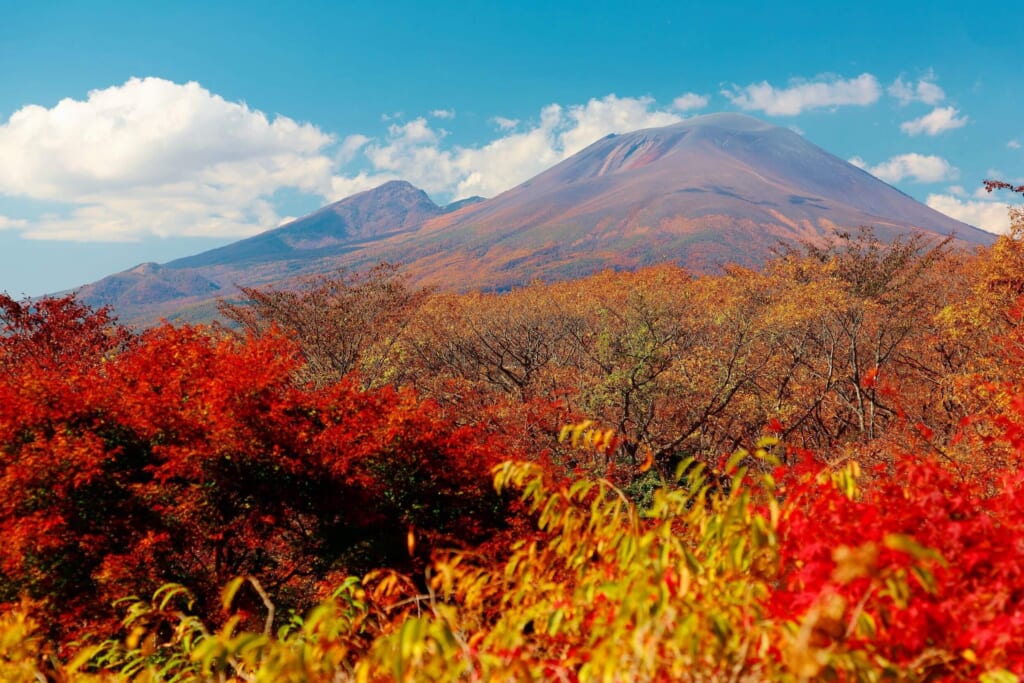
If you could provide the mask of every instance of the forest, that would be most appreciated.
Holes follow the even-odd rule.
[[[760,270],[728,266],[720,274],[695,276],[672,264],[496,292],[446,293],[415,288],[394,265],[310,281],[304,289],[245,289],[240,300],[222,303],[223,323],[131,329],[67,296],[21,301],[0,295],[0,681],[979,681],[1005,683],[1024,675],[1024,210],[1013,208],[1010,233],[974,253],[916,236],[885,245],[868,229],[837,235],[829,244],[782,246]]]

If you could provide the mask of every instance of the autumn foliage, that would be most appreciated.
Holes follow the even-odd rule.
[[[198,328],[163,326],[130,338],[101,312],[91,315],[69,298],[22,305],[10,301],[0,384],[0,501],[0,523],[5,541],[0,548],[0,592],[7,601],[24,594],[50,604],[53,631],[72,636],[112,618],[111,602],[133,592],[151,592],[168,580],[189,585],[206,607],[215,604],[222,584],[236,575],[256,574],[283,605],[301,606],[346,574],[384,566],[412,569],[434,543],[478,543],[505,526],[503,506],[489,485],[489,468],[508,455],[475,431],[448,426],[433,405],[404,390],[361,391],[349,380],[315,391],[296,386],[291,378],[300,361],[293,345],[278,335],[242,339]],[[411,559],[407,534],[415,533],[419,549]]]
[[[302,292],[247,290],[247,300],[224,305],[236,327],[158,327],[135,335],[69,297],[20,302],[0,297],[0,602],[0,680],[133,680],[988,681],[1016,681],[1024,670],[1024,226],[1017,212],[1012,233],[976,255],[918,237],[883,245],[869,232],[837,235],[831,243],[784,249],[761,271],[733,268],[699,279],[672,265],[496,293],[434,294],[411,289],[392,267],[312,284]]]

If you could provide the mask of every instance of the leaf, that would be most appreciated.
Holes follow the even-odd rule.
[[[246,582],[247,577],[243,576],[239,576],[230,580],[223,588],[221,596],[221,603],[223,611],[229,611],[236,595],[241,586]]]
[[[1004,669],[988,671],[979,676],[979,683],[1019,683],[1020,679],[1016,674]]]
[[[576,448],[579,444],[581,435],[590,427],[595,423],[591,420],[586,420],[573,426],[571,433],[571,445]]]
[[[414,556],[415,552],[416,544],[416,539],[414,529],[411,527],[408,528],[406,539],[407,549],[410,557]]]
[[[928,560],[933,561],[943,566],[947,566],[946,561],[938,551],[932,548],[926,547],[918,543],[911,535],[890,533],[885,535],[882,543],[888,548],[905,553],[917,560]]]
[[[646,456],[644,460],[641,464],[639,468],[639,472],[645,472],[651,469],[653,465],[654,461],[654,456],[653,452],[648,448],[646,451]]]

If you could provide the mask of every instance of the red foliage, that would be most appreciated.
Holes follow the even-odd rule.
[[[435,545],[475,543],[504,525],[504,508],[490,485],[490,468],[509,453],[477,429],[452,427],[433,403],[420,401],[413,393],[386,389],[366,393],[347,380],[325,389],[304,390],[291,381],[298,357],[291,343],[273,335],[241,340],[196,328],[163,326],[131,340],[103,311],[93,313],[69,299],[45,300],[27,307],[4,299],[5,333],[0,343],[0,519],[0,602],[24,593],[49,600],[65,637],[95,626],[85,616],[110,619],[109,602],[132,592],[145,593],[170,580],[194,589],[208,610],[214,610],[220,587],[234,575],[256,574],[282,607],[305,605],[321,583],[343,573],[384,566],[410,569],[424,562]],[[410,559],[406,541],[410,528],[417,536],[417,557]]]
[[[996,190],[1002,190],[1004,189],[1016,193],[1024,194],[1024,185],[1019,185],[1015,186],[1009,183],[1003,181],[993,180],[984,180],[983,184],[987,192],[990,193]]]
[[[86,365],[101,361],[107,355],[127,345],[132,337],[126,330],[117,326],[107,307],[95,311],[80,303],[71,295],[58,298],[48,297],[33,301],[18,302],[5,293],[0,293],[0,372],[25,374],[29,367],[36,367],[49,371],[62,370],[66,375]]]
[[[783,489],[788,510],[780,529],[782,573],[770,603],[775,615],[786,617],[803,614],[832,594],[842,596],[845,607],[843,627],[827,635],[833,640],[875,652],[900,665],[920,664],[922,653],[941,650],[947,657],[938,668],[944,677],[975,676],[997,666],[1024,672],[1024,476],[1007,466],[994,496],[977,482],[959,477],[946,463],[906,455],[897,462],[893,470],[851,499],[837,488],[816,483],[814,468],[792,477]],[[852,626],[861,609],[877,626],[876,637],[857,639]],[[910,589],[905,595],[890,580],[905,579]]]

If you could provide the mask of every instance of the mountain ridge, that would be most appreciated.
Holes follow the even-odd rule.
[[[239,242],[161,265],[119,273],[82,288],[83,299],[92,304],[110,304],[125,317],[142,317],[232,294],[237,286],[262,285],[343,268],[365,268],[383,260],[402,263],[414,281],[449,289],[504,289],[537,279],[567,279],[605,268],[634,268],[670,260],[702,273],[732,262],[756,267],[778,241],[822,240],[835,231],[870,224],[883,240],[918,231],[938,237],[954,234],[964,244],[986,244],[995,237],[941,214],[790,131],[744,115],[727,113],[690,118],[669,126],[607,136],[534,177],[490,199],[469,198],[441,207],[407,181],[393,181],[328,205],[304,217]]]
[[[276,228],[213,250],[169,262],[166,266],[177,269],[214,265],[248,259],[267,260],[271,258],[285,258],[305,252],[323,252],[338,247],[376,239],[417,227],[430,218],[445,213],[445,209],[436,205],[424,191],[405,181],[396,180],[334,202],[304,217],[296,219]]]

